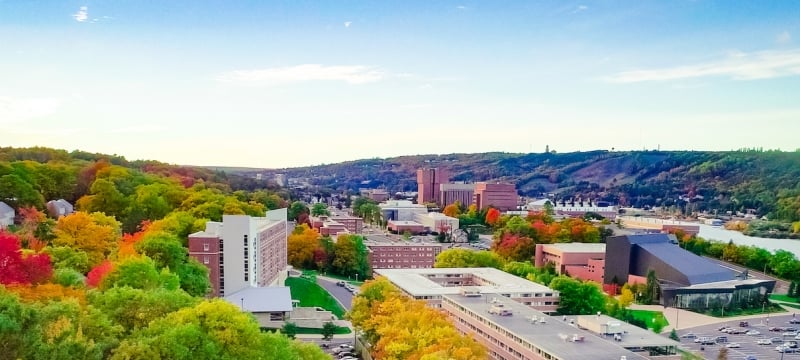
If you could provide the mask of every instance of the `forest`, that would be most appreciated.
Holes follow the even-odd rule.
[[[327,359],[317,346],[293,341],[281,334],[262,332],[254,318],[223,300],[205,298],[210,286],[206,267],[188,256],[186,245],[187,235],[203,228],[207,220],[221,221],[222,214],[262,215],[265,210],[287,206],[289,195],[266,183],[258,184],[250,180],[204,169],[175,166],[149,161],[130,162],[121,157],[40,148],[24,149],[0,148],[0,200],[17,209],[18,222],[0,233],[0,343],[5,358],[109,359]],[[46,203],[60,198],[75,204],[75,212],[58,218],[46,215]]]

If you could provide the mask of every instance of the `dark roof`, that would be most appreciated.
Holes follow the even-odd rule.
[[[667,237],[661,234],[662,238],[661,242],[641,241],[636,243],[640,249],[659,259],[680,273],[685,276],[690,285],[700,284],[723,281],[734,280],[735,276],[732,271],[695,254],[683,249],[676,245],[662,239]],[[651,237],[649,234],[643,237]]]

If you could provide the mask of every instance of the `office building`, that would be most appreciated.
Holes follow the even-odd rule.
[[[555,244],[537,244],[535,252],[534,263],[536,267],[541,267],[549,263],[553,264],[558,274],[567,274],[571,277],[577,278],[583,280],[589,280],[603,284],[606,249],[606,245],[601,243],[557,243]]]
[[[475,184],[474,198],[473,203],[480,209],[485,209],[491,206],[501,211],[514,210],[518,207],[519,198],[514,184],[493,183],[479,182]]]
[[[442,245],[437,243],[430,243],[414,241],[395,241],[380,235],[368,236],[365,244],[369,252],[368,255],[370,264],[372,269],[405,269],[432,268],[435,262],[436,257],[442,250]]]
[[[467,207],[473,203],[474,198],[475,184],[453,183],[442,183],[440,186],[440,192],[438,200],[438,204],[442,207],[458,202],[465,207]]]

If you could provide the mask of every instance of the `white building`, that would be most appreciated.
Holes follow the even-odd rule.
[[[441,213],[430,212],[432,213],[418,214],[415,215],[415,221],[423,225],[428,232],[449,232],[459,228],[459,221],[457,218],[449,217]]]
[[[52,200],[47,202],[46,207],[49,215],[55,219],[72,214],[74,211],[74,206],[67,201],[63,199],[59,199],[57,200]]]
[[[426,300],[429,306],[439,308],[442,302],[442,296],[460,294],[466,289],[477,294],[491,294],[508,298],[542,312],[551,313],[557,311],[560,296],[558,292],[547,287],[493,268],[435,268],[421,269],[373,269],[374,274],[385,277],[407,295],[416,299]]]
[[[267,211],[265,217],[253,217],[245,215],[223,215],[223,222],[207,222],[205,231],[189,235],[189,254],[208,267],[210,271],[210,279],[216,296],[223,296],[237,292],[248,287],[262,287],[283,285],[288,271],[287,258],[287,208]]]
[[[15,210],[4,202],[0,202],[0,229],[8,228],[7,227],[14,224]]]
[[[383,219],[387,221],[391,220],[406,221],[415,221],[416,214],[427,214],[427,209],[425,205],[415,204],[407,200],[391,200],[378,205],[381,209]]]

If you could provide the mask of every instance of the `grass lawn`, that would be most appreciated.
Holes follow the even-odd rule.
[[[292,299],[300,301],[299,306],[304,307],[320,307],[332,312],[337,318],[342,318],[345,312],[343,308],[339,304],[327,291],[317,284],[306,279],[294,277],[289,277],[284,284],[290,288]]]
[[[666,327],[669,323],[660,311],[636,310],[630,310],[633,317],[646,323],[648,327],[653,328],[655,327],[654,324],[660,324],[662,329]]]
[[[793,298],[786,295],[780,294],[771,294],[770,297],[771,300],[775,300],[780,301],[794,303],[798,302],[798,298]]]
[[[321,274],[314,270],[303,270],[303,276],[313,276],[320,275],[331,278],[342,280],[354,285],[358,286],[363,285],[364,279],[361,281],[354,281],[352,277],[350,278],[336,274],[329,273]]]

